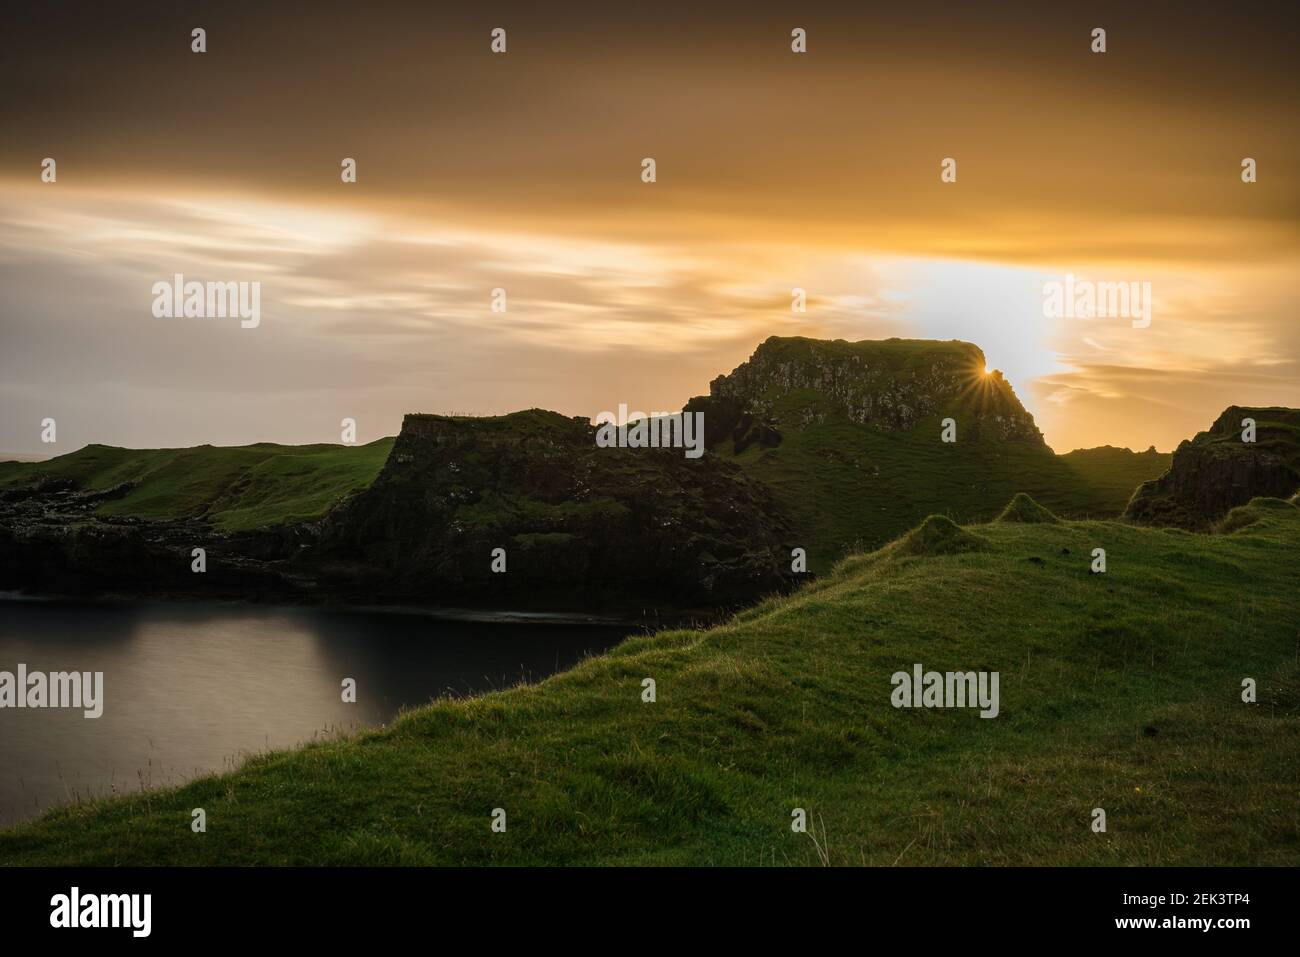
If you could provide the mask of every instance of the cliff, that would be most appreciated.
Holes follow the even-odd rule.
[[[485,419],[408,414],[387,462],[373,485],[342,503],[322,524],[320,544],[310,557],[324,588],[400,600],[582,605],[721,605],[750,601],[791,584],[789,528],[766,489],[731,464],[711,457],[688,459],[682,449],[598,448],[592,424],[537,409]],[[493,571],[493,550],[504,549],[505,573]]]
[[[782,432],[839,420],[890,433],[913,431],[926,419],[956,418],[964,438],[1012,441],[1045,448],[1040,432],[999,371],[986,371],[985,356],[978,346],[966,342],[892,339],[854,342],[771,337],[760,344],[748,361],[711,381],[709,395],[690,400],[686,409],[706,412],[706,439],[711,446],[732,437],[739,452],[754,442],[771,448],[779,444]]]
[[[1230,510],[1257,497],[1289,498],[1300,486],[1300,409],[1232,406],[1225,410],[1209,429],[1178,445],[1169,470],[1163,475],[1138,487],[1123,516],[1136,522],[1202,530],[1225,517]],[[1242,421],[1248,418],[1256,420],[1255,442],[1244,442]]]
[[[883,545],[936,513],[960,522],[992,520],[1015,494],[1023,491],[1061,516],[1084,518],[1118,517],[1138,483],[1161,473],[1168,460],[1157,453],[1139,456],[1124,449],[1104,456],[1057,456],[1046,444],[1032,417],[1000,372],[988,369],[982,349],[967,342],[893,339],[852,342],[771,337],[762,343],[745,363],[712,381],[708,395],[692,398],[685,408],[705,413],[705,435],[712,454],[734,462],[771,489],[810,557],[810,569],[820,575],[846,554]]]
[[[46,593],[144,595],[636,611],[735,607],[792,585],[791,549],[804,548],[811,574],[825,573],[839,556],[887,543],[934,513],[959,522],[991,519],[1020,491],[1064,518],[1118,516],[1136,484],[1163,471],[1165,457],[1111,449],[1056,457],[1000,372],[987,370],[982,350],[968,343],[893,339],[855,342],[770,337],[730,374],[714,378],[708,395],[689,400],[685,411],[702,413],[707,453],[689,459],[681,448],[601,448],[590,422],[536,409],[493,418],[406,415],[399,436],[358,447],[334,445],[132,450],[95,445],[43,463],[0,463],[0,586]],[[189,570],[193,547],[207,549],[207,572]],[[495,550],[504,550],[505,572],[493,571]],[[942,438],[949,417],[955,425],[955,442]]]

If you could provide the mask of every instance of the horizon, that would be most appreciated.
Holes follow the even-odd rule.
[[[232,443],[201,441],[182,446],[153,446],[147,447],[115,446],[110,443],[91,440],[75,448],[49,453],[0,451],[0,462],[40,462],[77,452],[92,446],[123,448],[127,450],[172,449],[204,447],[223,448],[237,448],[266,444],[288,447],[307,445],[358,447],[393,438],[400,433],[403,423],[399,421],[397,429],[368,439],[363,442],[325,441],[285,443],[262,440]],[[456,411],[412,410],[401,414],[403,420],[408,416],[437,416],[456,419],[495,418],[540,409],[540,406],[530,406],[503,413],[477,413]],[[1097,445],[1062,450],[1048,445],[1054,454],[1060,455],[1100,448],[1125,448],[1133,452],[1153,451],[1168,454],[1176,450],[1182,439],[1166,450],[1153,445],[1145,449],[1102,442]],[[672,410],[645,411],[629,410],[627,422],[632,422],[640,418],[663,414],[675,414]],[[590,414],[579,412],[573,416],[585,418],[594,428],[599,426],[601,416],[609,413],[599,412]],[[1230,406],[1225,408],[1204,427],[1184,438],[1191,439],[1197,433],[1208,431],[1211,424]],[[985,375],[1002,374],[1000,369],[986,367]],[[899,340],[903,341],[948,342],[962,342],[962,340]],[[1008,381],[1014,393],[1016,384]],[[824,342],[845,340],[810,340]],[[1266,408],[1263,406],[1249,406],[1245,408]],[[551,409],[540,410],[565,414]],[[1288,408],[1283,406],[1269,406],[1278,409]],[[890,340],[858,340],[879,342]],[[621,404],[621,408],[626,410],[626,404]]]
[[[937,26],[924,4],[903,11],[806,14],[749,7],[743,21],[719,11],[542,12],[506,5],[490,15],[284,6],[272,11],[148,5],[153,13],[129,24],[94,6],[24,11],[15,18],[6,82],[0,155],[0,373],[5,399],[0,446],[19,454],[60,454],[91,443],[136,448],[335,442],[340,418],[356,418],[359,444],[396,433],[405,412],[449,408],[486,416],[541,406],[570,416],[616,406],[678,409],[772,334],[835,339],[959,339],[976,344],[1006,377],[1053,449],[1177,447],[1231,406],[1300,406],[1300,337],[1292,318],[1300,235],[1288,39],[1262,15],[1187,4],[1173,34],[1158,12],[1113,6],[946,11]],[[202,282],[260,283],[260,326],[155,319],[150,286],[178,275]],[[1046,285],[1069,281],[1147,284],[1147,319],[1047,317]],[[510,28],[507,53],[492,54],[487,35],[499,22]],[[795,21],[808,30],[808,53],[792,54],[789,35]],[[1105,54],[1087,48],[1094,20],[1109,30]],[[58,447],[41,445],[40,421],[58,419]],[[190,52],[190,29],[207,29],[207,52]],[[1258,181],[1241,182],[1242,158],[1258,160]],[[357,182],[340,182],[342,159],[356,159]],[[44,157],[58,160],[56,181],[41,182]],[[656,158],[656,182],[642,182],[642,158]],[[956,182],[940,181],[943,159],[956,158]],[[490,308],[496,288],[508,292],[507,312]],[[31,83],[32,70],[52,70],[58,82]],[[805,312],[792,311],[794,289],[806,290]],[[356,41],[341,60],[336,39]]]

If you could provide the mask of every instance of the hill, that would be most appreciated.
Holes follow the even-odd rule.
[[[771,337],[760,345],[748,361],[711,383],[709,395],[692,399],[685,408],[704,412],[709,449],[770,486],[812,559],[811,570],[822,573],[847,552],[879,546],[934,513],[962,522],[992,519],[1016,492],[1026,492],[1062,516],[1104,518],[1119,516],[1138,484],[1166,470],[1170,456],[1108,447],[1055,455],[1001,373],[987,370],[982,350],[970,343],[896,339],[853,342]],[[942,422],[949,417],[956,423],[956,442],[941,442]]]
[[[374,481],[391,450],[394,439],[384,438],[363,446],[326,445],[287,446],[265,443],[234,447],[201,446],[181,449],[138,450],[91,444],[77,451],[40,462],[0,462],[0,496],[15,497],[15,490],[32,487],[51,492],[91,492],[94,513],[108,517],[128,517],[158,521],[205,520],[221,531],[241,531],[268,525],[317,520],[343,496]]]
[[[1209,430],[1179,444],[1168,472],[1138,488],[1125,512],[1125,517],[1139,522],[1203,530],[1221,519],[1233,508],[1259,496],[1288,497],[1300,487],[1300,410],[1274,407],[1231,407],[1224,411]],[[1243,423],[1249,419],[1255,422],[1254,441],[1245,441]]]
[[[686,458],[682,449],[599,448],[591,423],[539,409],[493,417],[406,416],[400,436],[360,448],[260,446],[137,451],[95,446],[37,465],[10,464],[0,474],[0,588],[70,595],[101,594],[265,600],[424,604],[677,613],[741,606],[793,585],[789,526],[765,487],[718,457]],[[191,550],[200,545],[207,553],[203,575],[191,572]]]
[[[687,413],[702,412],[709,453],[688,461],[679,450],[598,448],[591,424],[540,409],[493,417],[406,416],[401,435],[358,448],[328,445],[132,450],[95,445],[42,463],[0,463],[0,587],[75,594],[104,593],[423,603],[523,603],[541,607],[732,608],[791,585],[791,549],[805,549],[810,573],[822,574],[848,552],[877,547],[935,513],[960,523],[992,519],[1015,492],[1027,492],[1060,516],[1099,518],[1118,516],[1139,483],[1166,471],[1169,456],[1109,448],[1054,454],[1000,372],[986,372],[983,353],[970,343],[893,339],[855,342],[771,338],[760,345],[751,358],[686,405]],[[213,554],[205,578],[191,576],[187,556],[197,543]],[[489,557],[495,547],[507,550],[509,574],[492,573]],[[940,439],[950,419],[956,441]]]
[[[69,806],[0,834],[0,864],[860,864],[1175,865],[1300,863],[1295,794],[1300,768],[1300,677],[1295,656],[1300,597],[1293,580],[1300,512],[1290,501],[1260,499],[1236,510],[1231,534],[1200,534],[1097,521],[1019,521],[1015,516],[1041,516],[1038,503],[1020,500],[1004,521],[964,529],[941,517],[885,548],[850,558],[799,592],[765,602],[708,631],[673,631],[638,637],[541,684],[415,709],[387,728],[253,759],[235,773],[207,777],[177,789]],[[927,669],[999,672],[999,715],[985,720],[975,710],[893,708],[891,675],[920,663]],[[191,810],[206,809],[207,834],[190,832]],[[1242,680],[1258,681],[1259,703],[1241,702]],[[1091,552],[1106,548],[1109,570],[1091,574]],[[806,809],[810,833],[791,832],[795,808]],[[494,807],[508,814],[505,833],[489,828]],[[1094,807],[1108,815],[1105,834],[1091,831]],[[655,678],[656,702],[641,700],[646,677]]]

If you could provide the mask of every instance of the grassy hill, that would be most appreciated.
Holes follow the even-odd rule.
[[[852,557],[796,594],[762,603],[718,628],[641,636],[542,684],[413,710],[385,729],[257,758],[235,773],[204,778],[183,788],[71,806],[0,834],[0,863],[9,864],[1088,864],[1300,864],[1300,671],[1297,666],[1300,596],[1294,581],[1300,514],[1293,500],[1258,499],[1230,514],[1223,533],[1211,535],[1098,521],[1055,521],[1021,498],[997,522],[964,528],[936,516],[885,548]],[[989,670],[1001,673],[1000,715],[984,720],[973,710],[894,709],[889,676],[916,663],[935,670]],[[791,832],[791,811],[804,807],[816,836]],[[207,834],[190,832],[191,809],[207,810]],[[1090,574],[1091,551],[1104,546],[1109,570]],[[1241,681],[1258,681],[1259,703],[1241,703]],[[507,812],[507,832],[490,831],[490,814],[498,806]],[[1091,811],[1106,810],[1107,833],[1091,832]],[[640,700],[645,677],[657,681],[657,702]]]
[[[316,519],[347,493],[368,486],[378,475],[392,447],[394,438],[384,438],[363,446],[329,445],[287,446],[265,443],[236,447],[201,446],[183,449],[134,450],[93,444],[72,453],[39,463],[0,462],[0,490],[47,481],[70,481],[79,489],[103,491],[125,483],[133,483],[129,492],[98,505],[99,514],[161,520],[207,518],[225,532]]]
[[[1109,517],[1120,514],[1138,487],[1143,483],[1167,472],[1172,460],[1172,453],[1158,452],[1152,447],[1143,452],[1135,452],[1127,448],[1103,446],[1076,450],[1057,456],[1073,474],[1076,483],[1075,494],[1083,496],[1085,514]],[[1058,506],[1061,513],[1073,513],[1073,502],[1061,501]],[[1054,496],[1044,491],[1040,498],[1046,502]]]
[[[1077,451],[1062,456],[1024,444],[974,440],[947,444],[935,440],[940,431],[939,416],[908,433],[882,433],[845,421],[812,425],[786,435],[780,447],[770,450],[754,444],[735,455],[730,439],[719,451],[770,486],[811,544],[814,571],[823,571],[849,551],[880,545],[932,514],[943,514],[961,523],[993,518],[1015,493],[1024,491],[1056,512],[1072,517],[1118,517],[1140,483],[1166,472],[1171,455],[1109,448]]]
[[[878,433],[850,422],[815,425],[792,435],[776,450],[753,446],[736,455],[731,440],[715,451],[773,489],[776,499],[798,523],[802,542],[809,542],[813,572],[824,571],[845,554],[882,543],[931,514],[945,514],[960,522],[991,518],[1011,495],[1023,489],[1066,516],[1118,516],[1138,485],[1167,471],[1170,454],[1104,447],[1056,455],[1020,445],[977,444],[945,445],[909,434]],[[201,446],[189,449],[132,450],[95,445],[40,463],[0,462],[0,491],[50,480],[68,480],[80,489],[101,491],[133,482],[127,494],[99,503],[97,514],[160,520],[207,518],[225,532],[318,519],[346,494],[369,487],[379,474],[395,440],[387,437],[359,448],[330,445],[284,446],[267,443],[240,447]]]
[[[894,339],[853,342],[771,337],[739,368],[711,383],[709,396],[690,400],[687,410],[703,409],[711,455],[732,462],[771,489],[776,510],[789,518],[812,571],[822,575],[846,554],[880,546],[934,513],[962,522],[991,520],[1016,492],[1026,492],[1060,514],[1076,518],[1111,518],[1121,514],[1138,486],[1167,472],[1171,455],[1107,447],[1054,455],[1001,373],[986,370],[982,350],[966,342]],[[104,490],[131,481],[130,491],[97,504],[98,515],[156,519],[207,518],[224,532],[317,519],[348,492],[373,486],[394,444],[391,437],[357,448],[332,445],[133,450],[94,445],[43,463],[0,463],[0,488],[63,478],[81,489]],[[545,458],[556,429],[572,429],[571,419],[531,409],[512,416],[446,420],[484,436],[508,423],[516,446],[537,461],[516,474],[531,479],[550,468]],[[532,505],[506,486],[500,515]],[[957,442],[939,441],[944,418],[957,422]],[[725,494],[712,502],[717,516],[735,523]],[[458,494],[477,494],[493,483],[458,481]],[[541,523],[540,534],[568,531]],[[434,472],[426,468],[420,481],[436,482]],[[465,451],[471,463],[487,453]]]
[[[959,522],[991,520],[1016,492],[1026,492],[1058,513],[1077,518],[1112,518],[1121,514],[1137,486],[1166,472],[1172,456],[1152,450],[1142,453],[1107,447],[1054,455],[1001,373],[986,371],[983,353],[971,343],[889,339],[848,342],[774,337],[764,342],[746,363],[711,383],[710,396],[691,401],[716,423],[711,451],[734,461],[773,489],[778,502],[790,515],[809,552],[811,570],[822,573],[849,552],[878,547],[932,514],[943,514]],[[956,421],[956,442],[940,442],[944,418]]]

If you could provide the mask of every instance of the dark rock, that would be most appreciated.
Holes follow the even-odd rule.
[[[1226,409],[1209,430],[1179,444],[1168,473],[1141,486],[1135,493],[1123,517],[1140,523],[1175,526],[1193,530],[1209,528],[1235,507],[1245,504],[1255,497],[1289,498],[1300,486],[1300,410],[1281,408],[1250,408],[1233,406]],[[1242,441],[1242,419],[1253,418],[1256,423],[1256,442]]]
[[[791,585],[789,527],[764,486],[717,457],[686,458],[683,449],[598,448],[593,425],[549,412],[534,410],[483,419],[408,414],[386,465],[374,484],[337,507],[322,524],[320,545],[302,560],[320,566],[330,589],[355,590],[354,578],[362,574],[366,588],[390,600],[608,604],[651,603],[718,605],[745,602]],[[507,572],[501,575],[490,570],[493,548],[506,549]]]
[[[886,432],[910,431],[926,416],[962,412],[964,434],[1044,446],[1042,435],[999,371],[986,374],[983,350],[969,343],[890,339],[855,342],[770,337],[740,367],[711,381],[709,395],[691,398],[685,410],[705,412],[705,437],[710,449],[730,437],[736,442],[736,453],[756,441],[769,447],[780,443],[780,427],[803,428],[813,423],[842,419]],[[791,413],[791,396],[803,397]],[[784,408],[784,421],[777,412],[778,403]]]

